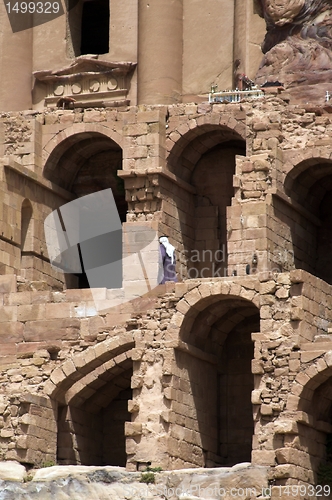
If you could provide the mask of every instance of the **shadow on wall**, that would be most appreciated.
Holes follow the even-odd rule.
[[[329,368],[312,379],[308,382],[300,396],[299,411],[305,412],[308,422],[298,424],[299,432],[299,448],[302,452],[302,456],[301,464],[313,474],[312,482],[322,484],[320,481],[325,475],[324,484],[328,484],[332,487],[331,439],[332,435],[332,370]],[[289,436],[289,441],[294,441],[294,436]],[[327,459],[331,461],[327,465]]]
[[[303,162],[296,166],[288,175],[285,182],[285,192],[291,199],[294,206],[288,205],[280,207],[283,212],[282,217],[290,229],[291,241],[294,254],[294,263],[296,268],[304,269],[332,285],[332,270],[330,266],[332,247],[332,160],[312,159]]]
[[[203,299],[199,305],[202,310],[196,317],[189,317],[184,323],[181,335],[182,341],[186,342],[191,353],[176,350],[177,371],[174,386],[180,402],[183,397],[183,405],[179,407],[184,413],[184,427],[192,430],[191,446],[197,445],[192,452],[194,464],[202,467],[231,466],[237,463],[251,461],[252,437],[254,432],[253,413],[251,401],[251,393],[254,387],[251,369],[251,362],[254,356],[251,333],[260,331],[259,310],[247,300],[234,297],[227,299],[215,295],[213,299]],[[180,433],[178,427],[171,423],[170,435]],[[186,460],[179,449],[179,459]],[[201,450],[197,453],[197,446]],[[204,302],[206,306],[203,310]]]
[[[111,188],[121,222],[125,222],[128,206],[125,197],[124,181],[117,175],[117,171],[122,169],[122,149],[110,138],[100,133],[94,132],[85,132],[76,134],[61,142],[52,152],[45,166],[44,175],[48,180],[72,193],[76,199],[80,197]],[[81,260],[82,272],[74,274],[65,274],[64,278],[67,288],[89,288],[89,283]]]
[[[125,467],[127,458],[125,443],[125,422],[131,421],[131,416],[128,410],[128,400],[132,399],[132,391],[130,387],[132,372],[131,368],[112,378],[112,373],[105,373],[102,380],[97,380],[83,391],[88,398],[82,402],[82,394],[75,396],[71,404],[59,407],[58,418],[58,433],[57,460],[59,464],[88,465],[109,465]],[[104,384],[99,389],[95,390],[100,383]],[[131,360],[127,360],[127,364],[131,364]],[[81,397],[81,404],[78,403]]]
[[[182,138],[184,147],[178,157],[171,153],[169,159],[169,167],[172,172],[185,181],[193,188],[192,192],[177,189],[174,194],[174,202],[176,206],[180,223],[180,243],[184,248],[184,253],[180,257],[180,275],[186,278],[196,278],[219,277],[226,276],[227,268],[227,251],[226,208],[231,205],[231,200],[234,195],[233,180],[235,169],[236,155],[246,155],[246,144],[239,134],[224,126],[204,125],[195,129],[195,135],[190,132]]]

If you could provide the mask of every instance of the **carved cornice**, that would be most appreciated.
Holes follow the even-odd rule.
[[[71,99],[75,107],[112,106],[128,104],[127,96],[132,73],[136,66],[136,63],[128,62],[112,62],[99,60],[97,56],[82,56],[75,59],[69,66],[56,70],[43,70],[34,72],[33,74],[36,80],[46,85],[45,107],[55,106],[60,99],[67,98]]]

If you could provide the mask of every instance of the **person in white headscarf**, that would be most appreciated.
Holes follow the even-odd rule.
[[[159,238],[160,246],[160,250],[161,272],[159,276],[159,284],[163,284],[168,281],[177,282],[177,279],[175,269],[176,262],[175,255],[175,247],[169,243],[169,241],[167,237],[164,236]]]

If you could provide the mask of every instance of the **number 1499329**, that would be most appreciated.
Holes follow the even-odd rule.
[[[38,1],[40,2],[9,2],[5,4],[7,9],[8,14],[52,14],[58,14],[60,10],[60,2],[47,2],[49,1],[44,2]]]

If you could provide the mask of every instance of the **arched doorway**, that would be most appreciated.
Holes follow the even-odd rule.
[[[131,421],[131,416],[128,410],[128,401],[132,399],[131,381],[133,370],[133,362],[131,358],[131,350],[134,345],[134,340],[131,332],[123,334],[120,341],[118,337],[110,338],[96,346],[92,346],[84,351],[84,359],[80,353],[72,357],[61,366],[54,370],[54,374],[67,372],[67,368],[71,367],[71,372],[69,376],[63,379],[48,392],[58,410],[57,422],[58,426],[57,441],[57,462],[62,464],[103,465],[125,466],[127,459],[125,441],[125,423]],[[80,366],[73,371],[73,366]]]
[[[198,127],[190,131],[181,138],[170,153],[168,161],[170,171],[186,183],[187,187],[182,191],[179,186],[174,193],[174,202],[177,207],[181,239],[178,244],[181,253],[180,260],[182,265],[179,271],[182,278],[197,278],[222,277],[227,275],[227,245],[226,212],[234,195],[233,178],[235,171],[236,155],[246,155],[246,144],[240,134],[225,126],[207,124]]]
[[[122,167],[122,148],[113,140],[99,132],[85,132],[75,134],[64,140],[53,150],[45,166],[44,173],[45,177],[60,187],[72,193],[73,197],[77,198],[111,188],[121,222],[126,222],[127,204],[125,198],[124,181],[116,174]],[[81,257],[81,267],[83,272],[75,275],[65,274],[64,277],[67,288],[88,288],[89,284],[84,269],[84,264]]]
[[[117,369],[110,369],[105,371],[103,375],[90,382],[78,392],[74,385],[72,392],[73,396],[69,393],[67,405],[60,405],[58,411],[58,428],[57,461],[60,464],[89,465],[109,465],[125,467],[127,458],[125,443],[125,422],[131,421],[131,416],[128,410],[128,401],[132,399],[132,391],[130,387],[132,374],[132,361],[127,359],[119,363]],[[83,379],[81,384],[86,384]]]
[[[203,278],[212,277],[221,277],[226,276],[227,262],[227,226],[226,211],[227,207],[231,205],[231,200],[234,194],[233,183],[233,176],[235,172],[235,161],[236,155],[245,155],[245,143],[241,141],[229,140],[218,144],[205,152],[196,164],[191,175],[191,183],[195,188],[196,192],[194,196],[195,216],[195,238],[194,249],[191,253],[191,259],[192,267],[198,271],[198,276]],[[197,276],[191,276],[189,271],[188,277],[193,278]]]
[[[291,446],[295,444],[298,466],[303,468],[303,478],[306,474],[308,478],[307,483],[328,485],[332,488],[331,480],[332,476],[332,378],[332,371],[331,367],[321,371],[321,359],[314,366],[320,365],[319,373],[312,377],[304,386],[299,396],[298,413],[299,416],[297,424],[298,430],[298,437],[295,442],[294,435],[290,435],[287,443],[285,438],[285,446]],[[325,356],[330,357],[331,352],[328,352]],[[305,371],[302,376],[308,378]]]
[[[196,446],[193,458],[194,465],[209,467],[222,466],[231,466],[237,463],[251,461],[252,441],[254,429],[251,393],[254,387],[250,364],[254,356],[251,333],[259,331],[259,312],[256,306],[247,300],[237,297],[216,295],[200,301],[188,312],[181,329],[181,341],[176,353],[176,385],[186,393],[183,400],[184,405],[174,411],[184,411],[185,420],[182,425],[192,430],[192,439]],[[179,424],[170,426],[170,435],[179,435]],[[181,450],[178,458],[182,459]]]
[[[290,227],[294,256],[294,264],[296,268],[304,269],[332,285],[332,270],[329,264],[332,248],[332,196],[332,161],[318,158],[305,161],[296,166],[288,175],[285,182],[285,191],[293,202],[294,208],[288,209],[289,215],[286,220]]]

